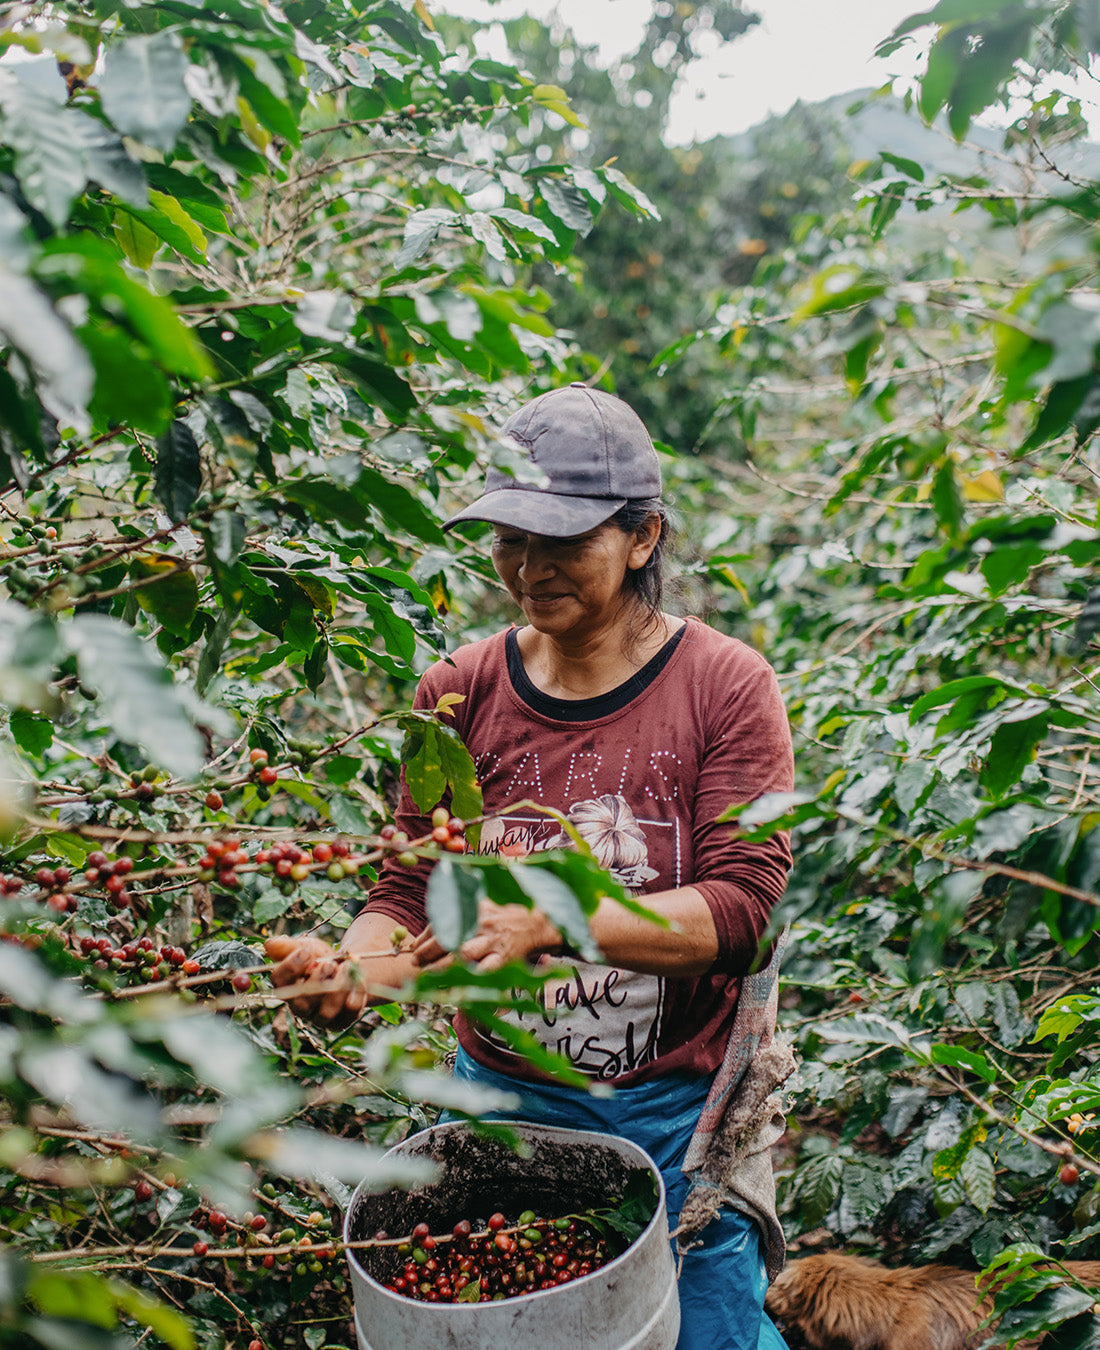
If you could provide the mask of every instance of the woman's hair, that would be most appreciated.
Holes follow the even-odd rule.
[[[627,535],[633,535],[654,514],[659,518],[661,527],[657,542],[645,565],[638,569],[628,570],[624,584],[628,593],[640,602],[644,610],[643,630],[659,618],[663,606],[665,555],[669,544],[670,528],[668,510],[660,498],[629,499],[608,521]]]

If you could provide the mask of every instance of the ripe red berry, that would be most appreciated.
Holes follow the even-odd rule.
[[[1059,1175],[1061,1183],[1066,1186],[1071,1186],[1076,1184],[1079,1179],[1079,1169],[1072,1163],[1066,1163],[1061,1167]]]
[[[205,797],[205,804],[207,808],[213,811],[221,810],[224,805],[224,801],[220,793],[215,790],[211,790]]]
[[[269,766],[264,766],[259,771],[257,775],[258,780],[262,785],[270,787],[277,783],[278,779],[278,774],[276,770]]]
[[[90,853],[85,860],[87,866],[94,868],[101,868],[107,865],[109,860],[106,854],[99,849]]]
[[[269,759],[268,751],[261,748],[255,748],[250,751],[249,758],[250,763],[254,766],[267,764]]]
[[[204,1241],[196,1241],[193,1245],[194,1254],[200,1258],[205,1256],[209,1250],[209,1244]]]
[[[113,865],[112,870],[115,875],[123,876],[131,872],[134,867],[134,862],[132,858],[125,856],[117,859]]]
[[[313,846],[313,856],[315,861],[321,863],[327,863],[333,858],[333,849],[328,843],[320,842]]]
[[[41,867],[36,870],[35,877],[36,881],[42,888],[47,889],[51,888],[54,883],[54,873],[51,868]]]
[[[54,870],[53,875],[53,882],[55,886],[62,888],[66,886],[70,880],[72,875],[69,868],[63,866]]]
[[[266,1226],[266,1218],[262,1215],[255,1215],[250,1222],[250,1226],[253,1231],[262,1231]]]
[[[181,966],[182,972],[186,975],[194,975],[199,973],[200,969],[200,965],[198,961],[193,959],[188,959],[183,961]]]
[[[248,1350],[264,1350],[263,1342],[258,1339],[254,1339],[249,1342]]]
[[[505,1226],[506,1221],[505,1216],[501,1213],[497,1212],[490,1216],[487,1223],[488,1231],[496,1233]]]
[[[139,1201],[145,1202],[153,1196],[153,1188],[150,1182],[142,1178],[135,1184],[134,1189],[135,1198]]]
[[[236,971],[232,977],[231,982],[233,988],[238,992],[247,992],[251,987],[251,976],[243,971]]]

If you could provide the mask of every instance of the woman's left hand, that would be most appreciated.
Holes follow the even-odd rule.
[[[477,932],[461,946],[455,955],[485,971],[492,971],[511,961],[526,960],[561,946],[562,936],[541,911],[516,904],[502,905],[483,899],[479,904]],[[452,954],[444,950],[429,926],[413,942],[411,950],[417,965],[426,966],[452,958]]]

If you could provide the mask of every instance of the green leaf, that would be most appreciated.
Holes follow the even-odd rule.
[[[847,264],[839,264],[826,269],[814,276],[811,297],[797,309],[792,317],[797,322],[813,316],[861,306],[883,294],[886,289],[885,283]]]
[[[36,1274],[28,1292],[31,1300],[40,1312],[55,1318],[87,1323],[102,1328],[117,1327],[117,1301],[107,1281],[98,1279],[93,1275],[74,1272],[47,1271]]]
[[[131,212],[119,209],[115,213],[115,233],[123,252],[128,260],[141,271],[147,270],[151,264],[161,243],[160,238]]]
[[[1007,1309],[999,1322],[997,1335],[1017,1339],[1035,1336],[1058,1327],[1070,1319],[1091,1312],[1095,1300],[1092,1294],[1063,1285],[1042,1291],[1023,1305]]]
[[[958,540],[965,517],[965,507],[957,478],[953,459],[948,455],[934,475],[932,487],[932,500],[936,515],[945,535],[950,541]]]
[[[199,587],[193,571],[188,567],[181,569],[182,559],[172,555],[141,555],[134,558],[130,566],[130,576],[146,580],[151,584],[135,589],[134,594],[140,605],[157,619],[169,632],[182,637],[188,635],[199,604]]]
[[[111,1279],[107,1285],[119,1308],[140,1325],[148,1328],[164,1344],[175,1350],[194,1350],[195,1340],[189,1323],[184,1316],[166,1303],[130,1286]]]
[[[966,46],[948,102],[948,118],[950,127],[957,140],[964,138],[972,119],[1000,98],[1003,86],[1013,77],[1016,60],[1027,52],[1034,21],[1031,15],[997,26],[988,25],[975,34],[977,42]]]
[[[184,84],[188,63],[179,35],[169,29],[146,36],[130,36],[107,46],[100,86],[103,110],[120,132],[165,152],[171,151],[190,114],[191,98]]]
[[[945,704],[956,704],[967,699],[967,707],[963,717],[968,718],[975,704],[971,701],[978,698],[984,704],[986,698],[992,691],[1004,688],[1004,682],[995,676],[978,675],[948,682],[928,692],[915,701],[909,711],[910,724],[917,722],[925,713]]]
[[[431,722],[417,719],[403,726],[406,734],[402,749],[402,762],[405,772],[406,784],[415,804],[423,814],[428,814],[440,801],[446,789],[447,781],[443,768],[438,727]]]
[[[632,183],[618,169],[606,167],[600,170],[600,175],[607,183],[614,196],[636,214],[640,214],[656,221],[661,220],[660,212],[642,190]]]
[[[19,68],[0,69],[0,111],[5,139],[13,148],[15,174],[28,201],[56,227],[64,226],[75,198],[83,191],[87,180],[85,156],[81,138],[75,133],[74,118],[59,98],[55,100],[21,78]]]
[[[924,182],[924,171],[921,165],[915,160],[884,151],[879,154],[882,161],[891,165],[903,174],[919,182]]]
[[[1048,731],[1048,715],[1044,713],[1028,719],[1001,723],[995,732],[981,774],[981,781],[995,798],[1001,798],[1018,783],[1024,770],[1034,759],[1037,748],[1046,738]]]
[[[993,1205],[996,1190],[994,1162],[992,1158],[984,1148],[974,1147],[966,1155],[958,1172],[970,1201],[981,1214],[986,1214]]]
[[[88,405],[94,387],[94,369],[86,352],[44,294],[29,278],[6,271],[0,258],[0,335],[25,357],[37,380],[39,397],[61,424],[85,433],[89,428]]]
[[[839,1196],[843,1169],[842,1159],[835,1153],[814,1159],[800,1171],[797,1183],[801,1222],[808,1228],[812,1228],[821,1222],[829,1212]]]
[[[989,1083],[998,1082],[999,1072],[995,1066],[989,1063],[984,1054],[973,1052],[961,1047],[942,1044],[936,1044],[930,1047],[929,1056],[932,1063],[964,1068]]]
[[[95,366],[95,390],[89,409],[97,426],[124,426],[149,432],[154,435],[162,434],[170,423],[175,401],[169,381],[155,363],[142,358],[136,350],[132,333],[99,314],[95,320],[82,326],[78,336]]]
[[[46,246],[36,270],[42,280],[60,287],[66,285],[90,297],[118,322],[127,324],[147,346],[151,354],[167,371],[198,380],[212,373],[209,358],[191,329],[182,322],[169,302],[129,277],[119,263],[117,254],[106,243],[86,233],[60,238]]]
[[[201,457],[199,447],[193,432],[187,423],[176,419],[162,436],[158,438],[155,483],[157,495],[173,521],[181,521],[186,517],[201,491]]]
[[[103,714],[121,739],[141,746],[152,762],[180,777],[189,778],[198,774],[203,761],[203,742],[167,669],[154,658],[132,629],[104,615],[79,615],[61,628],[63,639],[78,661],[81,682],[99,694]]]
[[[17,707],[10,713],[9,726],[13,739],[20,748],[33,756],[38,757],[53,743],[53,724],[50,719]]]
[[[459,218],[456,212],[440,208],[429,208],[415,212],[406,220],[402,247],[393,258],[392,266],[395,271],[400,271],[426,254],[442,228],[458,223]]]
[[[469,752],[456,731],[444,723],[437,723],[438,742],[441,765],[451,792],[451,808],[454,814],[464,819],[479,817],[483,811],[482,791],[476,775],[476,768]]]
[[[555,175],[546,174],[539,177],[537,181],[538,189],[551,212],[569,229],[584,235],[588,233],[594,223],[594,215],[584,194],[569,182]]]
[[[439,942],[447,951],[455,951],[477,930],[479,902],[486,894],[481,868],[463,866],[447,854],[443,854],[433,868],[428,881],[426,896],[426,907],[428,919]]]

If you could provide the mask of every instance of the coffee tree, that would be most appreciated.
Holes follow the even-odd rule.
[[[0,1345],[114,1347],[150,1337],[173,1346],[350,1344],[334,1196],[344,1181],[408,1182],[411,1169],[380,1163],[381,1146],[438,1104],[474,1111],[481,1100],[430,1069],[448,1045],[434,1006],[461,1001],[488,1019],[505,989],[538,989],[523,972],[427,976],[408,994],[418,1018],[390,1004],[344,1035],[319,1034],[286,1010],[264,978],[264,935],[346,925],[383,856],[444,857],[432,889],[433,916],[458,940],[483,894],[529,902],[527,872],[462,858],[482,809],[470,759],[441,710],[409,711],[414,677],[452,641],[443,627],[490,572],[481,546],[446,543],[439,527],[453,491],[493,449],[487,418],[575,360],[527,279],[536,261],[568,273],[573,245],[607,203],[645,214],[614,165],[579,174],[516,139],[535,108],[571,118],[562,90],[441,40],[424,5],[172,0],[155,6],[95,1],[0,5],[0,830],[0,997],[0,1217],[5,1243]],[[606,880],[581,854],[540,860],[539,896],[578,944]],[[443,812],[432,838],[402,840],[389,823],[402,759],[418,805]]]
[[[908,152],[852,167],[853,207],[834,219],[805,217],[788,248],[770,252],[700,340],[718,346],[732,365],[724,436],[750,448],[744,471],[715,458],[684,466],[685,491],[710,493],[714,508],[696,531],[697,567],[717,587],[717,617],[757,643],[778,666],[796,731],[799,793],[742,812],[743,829],[794,825],[796,864],[784,911],[794,925],[783,1014],[804,1055],[783,1186],[789,1233],[800,1245],[822,1239],[893,1258],[976,1262],[1016,1276],[998,1300],[1004,1343],[1059,1326],[1059,1345],[1092,1346],[1094,1293],[1032,1269],[1037,1252],[1093,1256],[1100,1225],[1098,998],[1097,556],[1096,163],[1070,76],[1084,72],[1100,38],[1092,6],[947,0],[902,25],[885,46],[920,41],[928,54],[912,110],[960,141],[975,134],[969,170],[952,175]]]

